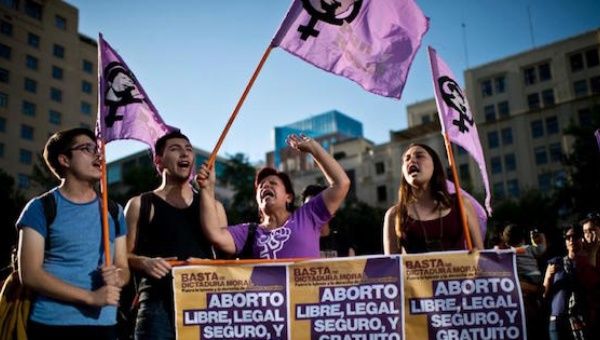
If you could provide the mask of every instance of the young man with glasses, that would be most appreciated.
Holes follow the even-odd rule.
[[[17,222],[19,233],[19,272],[23,284],[34,292],[27,332],[30,339],[116,339],[116,311],[121,289],[129,279],[129,273],[126,252],[126,224],[122,210],[119,206],[119,220],[117,224],[109,215],[110,245],[113,264],[105,265],[102,240],[101,201],[95,187],[101,176],[101,160],[97,151],[96,138],[91,129],[75,128],[54,133],[48,140],[44,149],[44,158],[47,166],[60,181],[59,186],[40,196],[33,199],[26,205]],[[46,207],[43,202],[44,195],[52,195],[55,209],[54,219],[48,224]]]

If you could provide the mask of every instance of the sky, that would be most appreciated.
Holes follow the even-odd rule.
[[[253,163],[264,161],[266,152],[274,149],[273,129],[335,108],[363,123],[364,137],[378,144],[388,142],[390,132],[407,128],[406,105],[434,97],[426,46],[433,46],[462,82],[463,70],[474,67],[600,27],[600,0],[455,0],[417,0],[425,15],[430,18],[430,28],[412,65],[401,100],[383,97],[367,92],[350,80],[321,70],[280,49],[273,49],[218,154],[225,157],[240,152],[246,154]],[[96,39],[100,31],[134,73],[167,124],[178,127],[189,137],[194,146],[211,151],[260,59],[290,6],[291,0],[239,0],[219,1],[197,0],[101,0],[66,0],[79,9],[79,32]],[[111,161],[146,148],[144,144],[134,141],[115,141],[107,145],[107,160]]]

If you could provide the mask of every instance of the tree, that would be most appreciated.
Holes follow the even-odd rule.
[[[0,205],[2,208],[3,212],[0,216],[0,268],[5,269],[10,262],[11,249],[16,243],[17,235],[15,225],[15,223],[20,212],[25,203],[25,199],[21,192],[15,188],[15,179],[0,168]],[[2,269],[1,277],[3,280],[5,272]]]
[[[346,200],[345,205],[337,211],[332,224],[338,226],[341,232],[348,232],[357,255],[375,254],[379,254],[383,253],[383,223],[385,210],[379,208],[375,208],[363,202],[351,198]]]
[[[43,192],[47,191],[57,186],[60,182],[54,174],[50,171],[46,165],[44,160],[41,154],[37,154],[36,161],[33,167],[32,174],[30,178],[32,183],[40,187],[42,189],[39,191]]]
[[[245,222],[258,222],[258,209],[255,198],[254,179],[257,170],[250,164],[247,156],[242,153],[236,153],[230,157],[219,179],[223,184],[232,186],[235,192],[231,203],[227,209],[229,224],[235,224]]]
[[[565,130],[565,134],[574,138],[573,151],[566,156],[563,163],[567,169],[570,179],[558,194],[557,198],[561,205],[561,208],[570,220],[579,219],[588,212],[598,210],[600,206],[600,182],[599,178],[600,170],[600,152],[593,132],[600,127],[600,105],[596,104],[590,108],[589,112],[591,120],[591,124],[586,124],[578,125],[572,124]]]
[[[117,188],[113,186],[110,187],[108,192],[111,199],[112,199],[124,206],[129,199],[142,193],[153,190],[161,184],[161,178],[153,167],[145,166],[135,166],[130,169],[123,175],[122,182],[119,184],[122,188]]]

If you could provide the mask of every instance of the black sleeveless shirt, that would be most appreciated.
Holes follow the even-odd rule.
[[[175,257],[179,260],[184,260],[190,257],[214,259],[210,242],[205,237],[200,225],[199,216],[199,195],[194,193],[191,205],[182,209],[174,207],[152,192],[150,200],[154,212],[149,223],[139,223],[137,241],[135,253],[142,256],[153,257]],[[143,276],[140,283],[139,288],[141,295],[140,300],[144,299],[149,292],[152,296],[151,290],[157,289],[159,294],[168,297],[172,295],[171,282],[172,278],[170,274],[160,280],[157,280]],[[140,219],[145,218],[140,215]]]

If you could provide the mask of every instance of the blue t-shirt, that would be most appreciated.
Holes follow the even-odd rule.
[[[43,268],[46,272],[71,285],[92,291],[101,287],[103,283],[99,268],[104,262],[100,211],[98,198],[86,203],[81,204],[72,202],[67,199],[56,188],[51,191],[56,203],[56,217],[52,225],[48,228],[41,200],[37,197],[28,202],[17,221],[17,228],[29,227],[45,238],[46,246],[44,255]],[[84,305],[74,305],[37,294],[31,306],[30,319],[36,322],[49,325],[114,325],[116,321],[116,306],[95,307]],[[119,229],[116,233],[114,223],[109,213],[110,237],[111,256],[114,260],[114,241],[116,237],[123,237],[127,231],[125,219],[121,208],[119,205]]]

